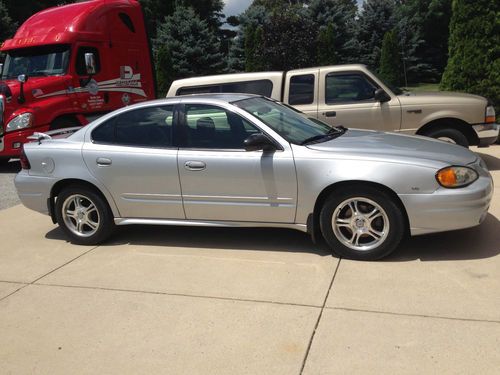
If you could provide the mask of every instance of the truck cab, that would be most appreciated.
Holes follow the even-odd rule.
[[[82,126],[101,115],[126,105],[155,98],[152,63],[142,10],[138,2],[133,0],[94,0],[44,10],[34,15],[21,25],[13,38],[5,41],[0,50],[6,56],[2,68],[0,84],[0,160],[6,160],[19,155],[23,143],[35,131],[43,132],[67,127]]]

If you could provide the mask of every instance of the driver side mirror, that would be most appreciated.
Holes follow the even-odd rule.
[[[376,89],[374,93],[374,99],[379,102],[384,103],[382,102],[387,102],[391,100],[391,98],[384,90],[379,88],[380,89]]]
[[[28,76],[26,74],[22,74],[17,77],[17,78],[20,83],[26,83],[28,79]]]
[[[277,148],[275,144],[265,135],[261,133],[256,133],[258,134],[253,134],[248,137],[244,142],[244,147],[246,151],[260,151],[258,150],[267,151],[275,151]]]
[[[92,53],[85,53],[84,58],[85,59],[86,73],[89,75],[95,75],[97,72],[97,67],[95,55]]]

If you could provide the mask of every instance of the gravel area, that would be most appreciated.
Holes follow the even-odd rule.
[[[0,210],[2,210],[16,205],[20,203],[14,184],[14,180],[15,176],[20,169],[20,163],[16,160],[12,160],[6,164],[0,164]]]

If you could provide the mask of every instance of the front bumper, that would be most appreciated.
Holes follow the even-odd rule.
[[[498,139],[500,126],[497,124],[489,123],[487,124],[477,124],[472,126],[478,137],[479,141],[478,147],[486,147],[494,143]]]
[[[410,230],[412,235],[417,235],[461,229],[477,226],[486,218],[488,209],[493,195],[493,182],[490,176],[480,176],[478,180],[465,188],[453,189],[440,188],[431,194],[405,194],[399,195],[407,211],[410,224]]]

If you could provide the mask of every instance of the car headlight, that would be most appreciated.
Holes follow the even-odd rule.
[[[7,132],[22,129],[29,127],[33,124],[34,115],[31,113],[27,112],[19,115],[14,118],[7,124],[6,129]]]
[[[436,179],[440,185],[446,188],[457,188],[466,186],[472,183],[478,179],[478,173],[474,170],[468,167],[453,166],[447,167],[440,170],[436,173]]]

